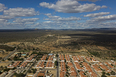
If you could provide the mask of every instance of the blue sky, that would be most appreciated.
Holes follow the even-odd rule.
[[[116,6],[116,0],[3,0],[1,1],[0,2],[0,29],[20,29],[29,28],[48,29],[77,29],[96,28],[116,28]]]

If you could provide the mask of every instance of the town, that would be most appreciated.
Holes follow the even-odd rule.
[[[29,52],[25,51],[21,52],[15,52],[6,59],[6,58],[0,62],[0,77],[107,77],[115,77],[116,75],[116,62],[112,60],[101,60],[94,56],[88,56],[75,54],[65,53],[49,53],[37,51],[38,52],[28,51]]]

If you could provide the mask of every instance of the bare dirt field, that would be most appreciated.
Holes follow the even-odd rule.
[[[2,62],[1,61],[0,66],[6,67],[4,66],[7,66],[12,62]]]
[[[4,58],[5,57],[11,52],[7,52],[5,53],[0,53],[0,57]]]

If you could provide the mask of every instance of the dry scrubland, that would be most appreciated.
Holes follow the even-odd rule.
[[[72,54],[76,52],[78,54],[87,55],[91,55],[104,59],[111,59],[116,60],[116,31],[104,30],[105,31],[99,30],[90,31],[68,30],[25,30],[20,30],[18,31],[1,31],[0,34],[0,42],[8,45],[12,45],[19,46],[17,47],[21,50],[27,50],[44,51],[58,52],[67,53],[72,53]]]

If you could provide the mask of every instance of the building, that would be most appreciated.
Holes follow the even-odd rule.
[[[37,65],[36,64],[35,68],[44,68],[44,61],[39,61]]]
[[[7,65],[7,68],[13,68],[18,66],[21,62],[22,61],[19,61],[15,62],[12,66],[11,63],[8,67]]]
[[[49,62],[49,60],[46,64],[46,67],[44,68],[54,68],[54,62]]]
[[[26,67],[27,63],[25,60],[20,66],[20,68],[22,68]]]

